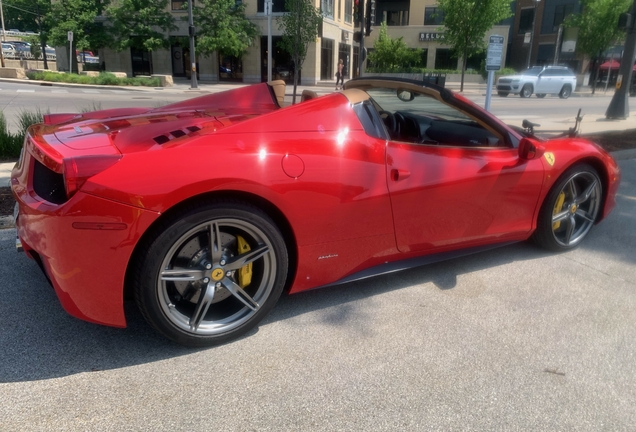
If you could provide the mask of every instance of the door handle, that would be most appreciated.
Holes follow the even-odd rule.
[[[406,170],[398,169],[392,169],[391,172],[391,177],[393,181],[399,181],[404,180],[409,178],[411,174],[410,171]]]

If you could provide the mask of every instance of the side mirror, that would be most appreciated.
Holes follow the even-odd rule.
[[[398,89],[397,92],[397,98],[405,102],[409,102],[415,99],[415,93],[412,92],[404,89]]]
[[[545,148],[537,141],[527,138],[522,138],[519,143],[518,150],[520,159],[529,160],[540,158],[545,153]]]

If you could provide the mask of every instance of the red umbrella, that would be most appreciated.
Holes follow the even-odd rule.
[[[606,62],[600,65],[600,69],[603,70],[614,69],[618,69],[620,65],[620,63],[612,59],[612,60]]]

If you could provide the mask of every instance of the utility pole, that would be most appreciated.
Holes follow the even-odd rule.
[[[195,29],[193,21],[193,11],[192,6],[193,0],[189,0],[188,3],[189,27],[190,47],[191,74],[191,89],[198,89],[196,73],[197,73],[194,36],[195,38]]]
[[[270,82],[272,81],[272,14],[273,0],[265,0],[265,4],[266,12],[268,19],[268,27],[267,50],[267,81]]]
[[[535,28],[536,17],[537,11],[537,6],[540,0],[533,0],[534,5],[533,16],[532,24],[531,28],[529,46],[528,50],[527,63],[527,68],[530,68],[531,56],[533,47]]]
[[[359,0],[359,13],[360,35],[358,63],[359,72],[357,76],[362,77],[363,65],[365,57],[364,52],[364,45],[365,25],[366,17],[365,10],[365,6],[366,0]]]
[[[5,40],[5,30],[3,12],[2,0],[0,0],[0,18],[2,29],[2,42],[6,41]],[[0,45],[0,64],[3,69],[5,66],[4,56]]]
[[[634,63],[636,56],[636,0],[634,0],[629,14],[624,14],[621,17],[621,24],[626,27],[627,31],[624,52],[618,74],[615,93],[606,112],[606,118],[611,119],[626,119],[629,115],[629,90],[631,85]]]

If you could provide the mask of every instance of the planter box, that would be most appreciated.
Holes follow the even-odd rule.
[[[24,69],[20,68],[12,68],[7,67],[3,68],[0,68],[0,78],[26,79],[26,75]]]

